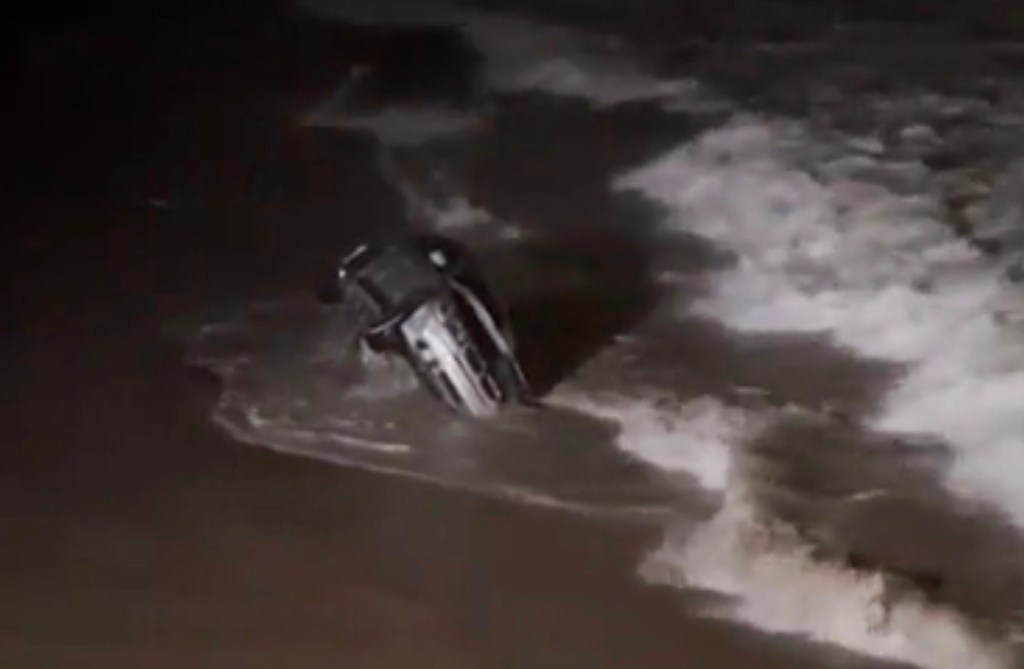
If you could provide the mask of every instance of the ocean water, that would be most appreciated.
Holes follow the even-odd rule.
[[[243,442],[288,453],[581,512],[664,525],[665,541],[636,568],[646,581],[718,595],[692,612],[869,656],[930,668],[1015,667],[1024,657],[1017,644],[1024,593],[1024,469],[1024,388],[1020,155],[1024,108],[1012,48],[895,38],[882,27],[859,33],[837,31],[811,44],[745,42],[703,47],[698,56],[541,20],[444,4],[363,3],[311,0],[305,7],[314,15],[351,24],[451,30],[481,57],[466,95],[451,99],[376,98],[363,92],[389,76],[371,62],[355,67],[327,100],[296,115],[296,132],[364,134],[375,141],[374,168],[403,200],[412,229],[443,231],[471,245],[510,304],[527,371],[546,396],[543,411],[516,411],[487,426],[454,419],[425,396],[403,364],[373,359],[358,348],[344,310],[319,308],[309,295],[286,295],[209,314],[189,332],[188,363],[212,370],[224,383],[214,421]]]

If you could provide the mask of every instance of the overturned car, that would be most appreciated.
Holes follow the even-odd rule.
[[[408,360],[423,384],[438,398],[458,412],[480,418],[493,416],[506,404],[532,402],[527,382],[516,357],[513,338],[506,313],[461,245],[438,236],[421,236],[393,243],[360,245],[344,257],[336,269],[330,297],[352,305],[358,317],[362,342],[375,352],[402,356]]]

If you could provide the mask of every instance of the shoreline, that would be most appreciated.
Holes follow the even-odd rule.
[[[450,666],[676,666],[881,668],[890,664],[686,612],[702,594],[643,584],[636,565],[662,538],[662,530],[560,513],[417,482],[283,456],[235,442],[208,420],[218,390],[185,366],[177,346],[162,336],[168,321],[203,309],[311,287],[312,276],[359,229],[339,223],[355,212],[358,220],[398,226],[403,215],[397,197],[373,170],[367,138],[298,128],[284,121],[321,86],[326,91],[346,63],[317,61],[318,53],[359,54],[368,46],[346,29],[323,25],[322,42],[303,43],[303,30],[267,33],[267,17],[259,16],[246,37],[206,46],[212,69],[194,82],[179,56],[152,55],[158,83],[138,100],[132,87],[146,64],[133,63],[125,79],[91,71],[77,82],[107,81],[123,95],[109,111],[85,105],[85,118],[54,128],[64,112],[42,104],[49,114],[25,119],[48,153],[38,155],[29,139],[18,150],[46,173],[14,208],[25,217],[14,239],[16,299],[5,382],[15,399],[0,409],[0,424],[13,427],[2,494],[12,550],[0,557],[5,591],[13,593],[0,613],[8,621],[0,655],[11,666],[179,667],[207,663],[223,667]],[[265,45],[294,46],[281,70]],[[280,87],[292,69],[303,72],[302,85]],[[50,90],[55,99],[77,99],[74,92]],[[167,208],[147,204],[167,196]]]

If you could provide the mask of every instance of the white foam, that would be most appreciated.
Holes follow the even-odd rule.
[[[736,265],[721,273],[695,310],[744,331],[819,332],[860,353],[910,364],[906,378],[890,396],[875,425],[886,430],[934,435],[944,438],[959,452],[948,481],[959,492],[997,504],[1024,528],[1024,381],[1020,326],[1014,323],[1024,311],[1020,287],[1003,281],[1003,267],[955,236],[942,219],[940,183],[958,178],[958,173],[939,175],[925,170],[917,188],[906,192],[887,187],[884,180],[897,160],[863,155],[850,162],[848,142],[833,142],[799,123],[746,116],[617,180],[620,188],[637,189],[669,207],[668,225],[706,237],[736,254]],[[1022,225],[1019,211],[998,203],[1007,218],[999,229]]]
[[[957,447],[958,455],[949,473],[948,483],[958,493],[996,505],[1020,527],[1024,527],[1024,377],[1024,333],[1018,328],[1001,327],[987,318],[965,324],[950,337],[945,351],[938,351],[921,362],[888,398],[887,410],[876,422],[878,428],[898,432],[938,434]]]
[[[537,91],[553,95],[584,99],[601,108],[633,101],[663,101],[668,108],[691,111],[717,109],[723,100],[692,78],[665,79],[648,74],[636,65],[633,54],[627,53],[622,43],[610,37],[546,24],[510,15],[467,10],[442,2],[410,3],[394,0],[382,3],[361,3],[348,0],[303,0],[303,7],[314,14],[356,24],[453,26],[484,58],[482,82],[487,89],[504,92]]]
[[[462,28],[464,36],[486,57],[485,76],[489,88],[505,91],[540,91],[555,95],[585,99],[601,107],[639,100],[677,100],[696,93],[698,84],[690,78],[668,80],[649,75],[637,67],[630,56],[622,51],[621,44],[608,37],[576,31],[509,16],[475,13],[466,15]]]
[[[912,583],[880,572],[854,569],[846,564],[815,557],[815,546],[792,527],[767,516],[746,491],[759,475],[742,467],[744,446],[774,422],[772,413],[747,411],[707,396],[680,404],[664,399],[587,395],[562,388],[552,397],[552,403],[619,423],[618,446],[635,457],[668,472],[690,474],[709,491],[725,493],[723,505],[712,519],[695,530],[688,524],[678,533],[670,534],[659,549],[648,556],[640,568],[641,577],[650,582],[712,591],[728,598],[727,603],[702,610],[703,614],[736,620],[770,631],[837,645],[867,655],[940,669],[1002,669],[1011,666],[1009,647],[981,634],[953,608],[930,599]]]
[[[361,383],[355,384],[344,391],[345,396],[366,400],[379,401],[412,394],[419,386],[419,381],[411,367],[403,361],[392,356],[375,353],[364,344],[360,343],[360,357],[366,373]]]
[[[455,235],[486,230],[498,233],[500,237],[513,237],[518,230],[515,225],[501,220],[486,209],[475,205],[466,195],[457,193],[449,194],[427,193],[423,187],[404,178],[397,170],[391,166],[381,170],[402,196],[411,219],[424,222],[437,232]]]
[[[1019,130],[993,137],[993,118],[1018,130],[1024,118],[1020,110],[991,110],[986,103],[933,96],[876,101],[880,122],[904,130],[886,142],[845,132],[821,109],[814,124],[746,114],[615,180],[617,189],[638,191],[665,206],[665,227],[704,237],[734,254],[736,262],[713,276],[702,299],[682,307],[746,332],[818,332],[859,353],[906,364],[907,375],[890,393],[872,426],[883,430],[943,437],[958,453],[947,474],[947,484],[960,494],[992,503],[1024,527],[1024,292],[1003,278],[1007,265],[1015,260],[1024,223],[1019,198],[1019,169],[1010,161],[991,160],[965,168],[932,169],[913,157],[920,147],[942,139],[928,119],[945,114],[966,115],[975,125],[960,142],[992,141],[991,159],[999,143],[1012,145]],[[928,601],[912,588],[899,586],[894,596],[889,579],[814,560],[808,543],[763,518],[752,501],[734,501],[745,482],[729,482],[730,503],[713,522],[685,541],[672,540],[649,562],[645,573],[682,584],[724,592],[738,598],[726,614],[767,629],[801,634],[872,654],[937,667],[994,667],[1011,665],[1002,649],[983,642],[955,612]],[[987,257],[955,233],[945,219],[949,194],[974,200],[965,210],[977,236],[1000,240],[1013,251],[1005,261]]]
[[[708,296],[695,307],[700,311],[746,331],[832,332],[841,343],[884,358],[911,359],[930,346],[930,340],[964,312],[982,308],[993,295],[991,276],[976,253],[930,216],[929,203],[897,196],[878,186],[845,179],[827,184],[781,158],[791,143],[805,140],[799,124],[744,118],[617,180],[618,188],[635,188],[672,207],[671,224],[707,238],[736,253],[736,266],[721,274]],[[952,317],[944,309],[951,299],[961,306]]]
[[[362,113],[346,111],[336,98],[307,114],[302,124],[311,127],[330,127],[371,132],[383,144],[391,146],[417,146],[433,140],[463,135],[477,128],[479,120],[475,114],[440,106],[393,106],[374,113]]]
[[[438,231],[447,232],[474,227],[495,222],[495,217],[487,210],[473,205],[466,196],[458,195],[450,198],[442,205],[435,208],[432,212],[431,217]]]
[[[665,508],[659,505],[642,506],[607,505],[600,503],[577,502],[512,484],[490,483],[475,484],[470,481],[445,478],[435,474],[404,467],[397,463],[389,464],[353,456],[350,451],[338,449],[324,449],[321,445],[325,440],[322,435],[299,434],[287,429],[270,437],[262,431],[266,425],[260,417],[251,423],[252,415],[245,411],[245,420],[241,421],[225,406],[213,416],[214,421],[237,441],[273,451],[285,456],[299,456],[386,475],[399,477],[452,490],[465,490],[495,498],[587,516],[606,518],[650,519],[664,516]],[[362,438],[355,435],[335,435],[326,440],[341,446],[389,456],[403,455],[410,448],[407,444]]]
[[[551,403],[618,423],[621,429],[616,442],[623,450],[642,461],[672,473],[686,473],[693,477],[706,489],[712,491],[724,491],[731,457],[731,449],[744,442],[763,425],[764,419],[710,397],[703,397],[681,403],[667,398],[660,401],[653,397],[631,398],[619,396],[595,396],[561,390],[550,398]]]
[[[863,654],[938,669],[991,669],[1012,667],[1009,648],[980,634],[952,608],[933,601],[910,583],[877,572],[854,570],[845,564],[814,558],[814,547],[789,526],[759,516],[756,505],[743,498],[741,483],[733,487],[726,506],[708,523],[682,539],[671,537],[642,565],[641,575],[650,582],[716,591],[730,600],[704,611],[710,615],[744,621],[758,628],[838,645]]]

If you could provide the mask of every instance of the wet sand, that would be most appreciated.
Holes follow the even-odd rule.
[[[18,94],[5,135],[19,194],[7,204],[18,229],[7,238],[9,304],[3,328],[2,434],[0,664],[13,667],[407,667],[662,667],[763,667],[880,666],[868,661],[691,617],[678,591],[640,585],[634,574],[639,558],[660,540],[661,528],[581,518],[273,454],[234,443],[207,420],[217,390],[212,380],[187,368],[163,327],[185,313],[308,288],[316,271],[359,231],[352,221],[399,226],[400,203],[373,171],[369,140],[293,129],[292,114],[383,42],[266,16],[229,14],[193,27],[206,46],[182,54],[124,34],[86,40],[88,58],[63,55],[18,71]]]

